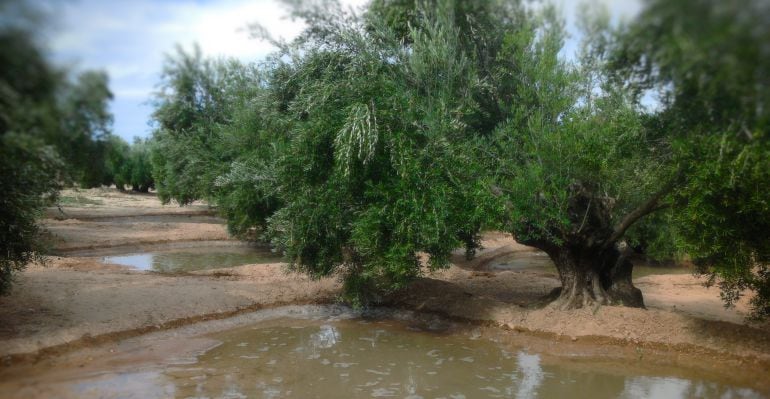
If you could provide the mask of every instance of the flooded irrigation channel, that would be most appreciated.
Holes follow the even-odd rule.
[[[250,264],[257,264],[282,262],[281,254],[271,251],[269,247],[228,241],[204,241],[133,247],[117,247],[88,251],[82,251],[68,255],[95,258],[102,264],[123,266],[135,270],[163,273],[185,273],[194,271],[226,268]]]
[[[114,264],[126,266],[133,269],[166,273],[178,273],[218,268],[224,268],[252,264],[281,262],[281,255],[271,252],[270,248],[247,246],[230,246],[210,248],[205,246],[161,251],[141,252],[110,256],[104,256],[101,261],[106,264]]]
[[[205,322],[173,330],[149,334],[96,348],[85,349],[35,363],[0,369],[0,397],[9,398],[312,398],[359,398],[386,397],[409,398],[747,398],[763,397],[763,393],[753,389],[746,374],[735,378],[715,372],[693,370],[678,364],[675,356],[640,355],[638,349],[563,342],[497,329],[455,324],[433,316],[401,311],[380,310],[370,314],[360,314],[343,307],[325,306],[295,306],[255,312],[224,320]]]

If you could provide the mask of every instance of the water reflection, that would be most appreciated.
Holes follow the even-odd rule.
[[[116,264],[130,267],[134,269],[167,273],[187,272],[191,271],[238,266],[248,264],[278,262],[282,261],[280,255],[272,253],[268,248],[243,247],[239,246],[229,247],[216,246],[204,247],[188,248],[181,250],[142,253],[114,256],[107,256],[102,258],[102,263],[109,264]]]
[[[536,354],[532,355],[520,351],[517,356],[518,373],[520,377],[515,397],[518,398],[533,398],[535,395],[544,378],[544,374],[540,364],[540,356]]]
[[[627,398],[682,398],[691,397],[688,393],[691,385],[690,381],[672,378],[635,377],[626,381],[624,391],[620,397]]]
[[[619,372],[622,367],[605,372],[584,370],[576,364],[544,364],[541,355],[523,350],[508,352],[495,342],[461,336],[424,333],[385,323],[358,323],[354,321],[336,321],[313,326],[297,327],[273,327],[256,330],[235,331],[217,336],[224,343],[201,356],[193,368],[204,371],[203,392],[235,393],[214,388],[219,384],[242,389],[236,393],[251,397],[292,398],[369,398],[373,397],[426,398],[673,398],[729,398],[760,397],[755,391],[732,388],[712,382],[669,377],[626,376]],[[166,371],[166,376],[176,383],[179,398],[199,395],[199,391],[190,389],[184,384],[189,375],[184,368]],[[245,362],[243,355],[269,355],[249,357]]]
[[[319,349],[327,349],[332,347],[337,344],[337,342],[340,337],[338,330],[333,326],[329,325],[322,325],[319,327],[319,331],[311,335],[311,342],[314,348]]]
[[[700,381],[693,381],[670,377],[654,377],[640,376],[626,379],[624,390],[619,397],[626,399],[636,399],[641,398],[645,399],[660,398],[697,398],[718,397],[722,399],[745,398],[753,398],[758,397],[757,393],[748,389],[735,389],[724,391],[718,384]]]
[[[439,334],[414,331],[394,321],[364,323],[354,320],[323,320],[319,321],[283,319],[266,325],[249,326],[206,336],[222,344],[209,345],[191,361],[182,362],[172,359],[111,370],[109,365],[99,368],[100,374],[87,373],[61,381],[57,385],[47,384],[48,391],[23,390],[3,391],[0,382],[0,397],[29,399],[46,397],[77,398],[115,397],[162,398],[368,398],[374,397],[467,399],[480,398],[760,398],[760,393],[749,389],[737,388],[698,378],[660,375],[655,366],[634,362],[633,372],[625,372],[625,363],[606,360],[600,365],[565,360],[557,361],[521,348],[508,347],[487,339],[456,334]],[[39,387],[42,377],[38,375],[28,387]]]

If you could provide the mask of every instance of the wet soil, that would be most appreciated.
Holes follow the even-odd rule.
[[[558,342],[548,338],[459,323],[419,313],[384,309],[362,314],[340,306],[295,306],[250,313],[219,321],[210,321],[81,350],[35,363],[0,371],[0,393],[9,398],[42,398],[54,395],[63,398],[127,397],[148,398],[183,397],[260,397],[283,398],[363,397],[452,397],[456,398],[535,397],[549,398],[572,397],[657,397],[676,398],[761,397],[769,388],[760,370],[749,369],[739,374],[726,372],[730,364],[693,362],[694,356],[671,357],[671,353],[609,344]]]
[[[283,263],[255,264],[169,275],[139,271],[101,262],[100,256],[196,245],[207,242],[238,243],[227,235],[226,227],[204,203],[183,208],[160,204],[153,195],[133,195],[105,189],[82,191],[70,195],[85,197],[84,205],[62,207],[68,218],[49,219],[45,221],[51,232],[54,255],[45,266],[31,265],[19,278],[11,295],[0,298],[0,357],[2,364],[18,366],[32,360],[55,359],[69,350],[212,319],[222,319],[245,312],[289,304],[330,303],[336,300],[340,286],[336,278],[317,280],[287,272]],[[770,374],[770,326],[746,323],[747,302],[745,298],[733,309],[723,309],[717,290],[704,288],[701,280],[688,274],[653,274],[634,280],[644,294],[648,310],[609,307],[563,311],[540,306],[542,297],[559,284],[552,271],[536,267],[501,271],[489,266],[502,257],[516,261],[517,254],[530,259],[533,251],[501,233],[488,233],[483,240],[484,249],[471,261],[458,253],[449,269],[426,274],[411,287],[388,298],[387,303],[397,308],[434,312],[465,323],[501,327],[513,335],[539,335],[572,345],[613,344],[634,352],[639,348],[672,353],[672,357],[696,356],[696,362],[733,364],[736,375],[749,368]],[[59,209],[51,209],[49,215],[61,215]]]

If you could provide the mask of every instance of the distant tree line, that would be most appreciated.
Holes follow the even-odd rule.
[[[122,191],[130,190],[137,192],[147,193],[150,189],[154,188],[154,181],[152,175],[152,168],[150,160],[152,141],[145,139],[135,138],[133,144],[129,144],[119,137],[115,136],[111,136],[108,143],[105,158],[105,164],[104,169],[109,177],[107,185],[114,184],[116,188]]]

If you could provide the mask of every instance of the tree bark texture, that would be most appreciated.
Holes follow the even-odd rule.
[[[645,308],[641,291],[633,285],[632,278],[633,265],[629,259],[631,250],[625,242],[618,239],[611,218],[612,200],[605,197],[596,196],[582,186],[576,185],[571,188],[571,199],[569,209],[569,215],[572,222],[571,230],[557,233],[561,243],[557,244],[553,240],[531,239],[519,240],[523,244],[533,246],[547,253],[557,268],[562,285],[553,304],[562,310],[602,305],[620,305],[632,307]]]
[[[571,245],[548,248],[547,253],[556,266],[562,285],[553,304],[558,308],[563,310],[602,305],[619,305],[631,307],[644,308],[644,303],[641,291],[633,285],[632,278],[633,265],[628,258],[630,250],[624,241],[599,252],[583,245]]]

